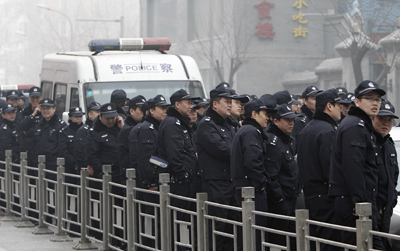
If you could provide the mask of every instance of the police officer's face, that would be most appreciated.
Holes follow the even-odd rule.
[[[141,108],[140,107],[136,107],[136,109],[130,108],[130,112],[131,116],[134,120],[138,122],[142,120],[143,116],[143,112]]]
[[[221,98],[218,102],[216,101],[213,102],[213,109],[220,115],[225,119],[231,115],[232,103],[232,102],[231,98],[221,97]]]
[[[184,99],[186,100],[176,101],[175,103],[175,107],[176,109],[182,116],[187,117],[189,116],[193,107],[192,106],[192,99]]]
[[[383,137],[390,133],[391,130],[393,126],[393,122],[394,118],[391,116],[375,116],[372,120],[373,125],[376,132],[378,133]]]
[[[381,98],[379,94],[375,90],[371,92],[366,94],[354,100],[356,106],[363,110],[365,113],[371,117],[375,116],[378,114],[381,102]]]
[[[92,110],[88,113],[88,117],[92,122],[100,113],[100,111],[98,110]]]
[[[191,111],[190,115],[189,116],[191,125],[192,124],[194,124],[196,122],[197,118],[197,114],[196,109],[193,108]]]
[[[240,101],[235,99],[232,99],[232,100],[231,117],[236,119],[237,118],[239,117],[242,111],[242,106]]]
[[[50,120],[53,117],[56,110],[56,107],[42,106],[41,107],[41,111],[42,115],[46,120]]]
[[[39,104],[39,103],[42,98],[43,97],[33,96],[29,96],[29,100],[33,108],[36,108]]]
[[[266,110],[260,110],[258,114],[256,111],[252,111],[252,118],[258,122],[262,128],[266,128],[267,126],[268,119],[267,112]]]
[[[14,121],[16,117],[16,112],[15,110],[13,111],[2,113],[2,117],[5,119],[9,120],[10,121]]]
[[[291,105],[291,107],[292,111],[296,114],[299,114],[301,110],[300,109],[301,105]]]
[[[15,108],[19,107],[18,106],[19,98],[15,98],[7,100],[7,102],[12,104],[14,107]]]
[[[339,103],[335,103],[333,106],[331,103],[326,104],[330,107],[331,111],[331,117],[336,121],[340,120],[341,116],[341,107]]]
[[[196,110],[198,114],[201,114],[199,115],[203,116],[206,109],[207,109],[208,105],[203,107],[202,107]]]
[[[110,128],[114,126],[117,120],[117,117],[113,117],[107,118],[103,116],[100,113],[99,117],[100,121],[107,127]]]
[[[82,122],[82,116],[70,116],[69,119],[74,123],[81,124]]]
[[[292,132],[294,125],[294,118],[282,118],[279,120],[275,118],[274,121],[274,123],[283,133],[288,134]]]
[[[341,105],[341,111],[344,116],[348,116],[348,112],[350,108],[351,107],[355,105],[352,103],[350,104],[345,104]]]
[[[310,96],[306,99],[303,99],[303,101],[306,106],[310,111],[311,109],[311,112],[315,113],[316,107],[316,95],[318,94],[315,94]]]
[[[25,99],[21,98],[20,100],[19,98],[18,105],[20,108],[24,108],[26,104],[26,103]]]
[[[157,106],[153,109],[152,107],[150,110],[151,115],[156,119],[161,122],[166,116],[167,106]]]

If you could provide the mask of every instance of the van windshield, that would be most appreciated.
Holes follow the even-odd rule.
[[[83,90],[85,97],[86,105],[94,101],[98,102],[102,104],[110,102],[111,94],[115,89],[123,89],[127,94],[127,98],[132,98],[138,95],[143,95],[146,99],[152,98],[161,93],[169,102],[169,97],[176,91],[180,89],[185,89],[190,95],[200,97],[205,97],[202,84],[198,81],[137,81],[133,82],[125,81],[123,82],[94,82],[92,83],[88,82],[83,85]]]

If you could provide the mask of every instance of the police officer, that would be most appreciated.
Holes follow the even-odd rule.
[[[246,95],[240,95],[233,89],[229,89],[231,96],[232,94],[231,100],[232,98],[232,106],[230,114],[232,114],[227,119],[228,123],[232,126],[234,127],[236,133],[239,129],[240,129],[242,121],[241,121],[240,117],[242,114],[242,104],[249,102],[249,97]]]
[[[34,147],[33,143],[34,127],[39,124],[42,117],[40,110],[40,106],[39,103],[42,99],[42,92],[40,87],[35,86],[30,88],[29,93],[29,105],[25,109],[20,112],[21,116],[21,120],[19,122],[17,126],[19,130],[20,130],[22,134],[21,145],[21,152],[28,152],[28,165],[32,166],[34,163]]]
[[[167,111],[167,115],[160,125],[154,155],[166,160],[169,164],[169,170],[171,177],[171,183],[170,187],[171,193],[187,197],[195,197],[195,191],[196,177],[198,163],[193,138],[194,134],[189,124],[189,115],[192,109],[192,101],[200,98],[190,96],[184,89],[180,89],[172,94],[170,98],[171,105]],[[171,198],[171,205],[186,209],[190,209],[190,204],[178,199]],[[178,219],[187,219],[187,215],[178,214]]]
[[[196,119],[197,124],[199,123],[204,116],[204,114],[209,105],[209,99],[205,98],[202,98],[202,99],[194,101],[193,103],[195,104],[193,108],[195,108],[197,113],[197,121]]]
[[[344,96],[348,94],[348,92],[346,88],[342,87],[337,87],[336,89],[340,98],[343,99]]]
[[[272,115],[273,120],[267,130],[267,134],[268,139],[267,144],[266,163],[268,175],[270,179],[270,188],[267,194],[268,212],[290,216],[294,216],[297,199],[299,193],[298,168],[294,158],[295,154],[293,139],[290,134],[293,130],[294,120],[298,115],[294,114],[288,104],[283,104],[277,106],[277,112]],[[287,231],[295,232],[294,222],[273,218],[269,218],[269,226],[272,228]],[[269,240],[274,243],[285,246],[286,242],[285,236],[269,233]],[[290,240],[292,249],[296,246],[295,241],[292,237]]]
[[[80,170],[82,167],[87,168],[86,145],[87,136],[89,132],[89,129],[92,128],[93,122],[100,112],[100,107],[101,107],[100,103],[93,101],[88,105],[87,110],[87,114],[86,118],[85,125],[82,126],[76,131],[74,143],[74,153],[76,164],[77,170],[77,174],[80,174]]]
[[[376,144],[371,117],[378,115],[381,102],[381,96],[385,95],[385,91],[379,88],[378,84],[369,80],[365,80],[359,84],[355,90],[355,107],[351,107],[349,111],[349,115],[342,121],[338,128],[333,147],[329,177],[330,185],[329,195],[335,197],[335,212],[338,220],[342,225],[355,227],[356,218],[355,214],[355,203],[368,202],[372,204],[372,213],[373,229],[377,230],[378,213],[375,202],[378,190],[378,184],[379,170],[376,161]],[[355,245],[356,241],[355,234],[344,231],[341,234],[341,241]],[[380,237],[374,236],[374,249],[384,249]]]
[[[35,160],[36,162],[39,155],[46,155],[46,169],[56,171],[57,165],[57,157],[59,153],[59,140],[60,130],[67,126],[65,122],[59,119],[57,115],[55,114],[56,108],[53,100],[46,98],[39,101],[40,109],[42,116],[40,122],[35,126],[34,133],[33,141],[35,154]],[[56,180],[56,176],[52,174],[47,174],[54,180]]]
[[[232,96],[229,90],[221,86],[210,91],[210,105],[205,114],[205,117],[199,122],[198,129],[196,136],[196,143],[199,159],[199,165],[202,177],[202,185],[203,191],[208,193],[208,199],[211,201],[233,206],[237,206],[231,181],[230,166],[231,145],[235,130],[227,121],[231,114],[232,104]],[[232,239],[216,236],[216,246],[218,250],[232,250],[233,246]],[[213,207],[209,207],[209,213],[215,216],[235,220],[234,216],[229,210]],[[229,231],[229,226],[221,222],[216,222],[216,230],[224,232]]]
[[[242,205],[242,201],[240,188],[250,186],[255,187],[255,203],[257,211],[267,212],[267,199],[266,191],[268,187],[269,179],[265,165],[266,145],[267,137],[262,129],[267,128],[267,110],[273,112],[273,110],[268,110],[263,101],[256,98],[245,105],[243,125],[235,135],[232,142],[230,162],[231,176],[233,180],[233,186],[235,190],[235,197],[238,205]],[[261,250],[261,235],[257,230],[256,241],[257,245],[255,250]],[[256,217],[256,225],[266,226],[266,218]]]
[[[129,142],[128,138],[131,131],[133,127],[134,127],[141,121],[143,117],[143,113],[141,109],[146,101],[143,96],[139,95],[129,100],[129,116],[125,119],[125,123],[120,132],[118,136],[119,143],[118,146],[119,161],[121,166],[121,174],[123,178],[126,175],[125,170],[130,167]],[[125,183],[125,179],[123,179],[123,183]]]
[[[316,95],[322,91],[317,88],[318,87],[313,86],[309,86],[304,90],[302,94],[303,102],[303,106],[299,109],[302,109],[297,118],[295,118],[293,131],[292,134],[296,140],[297,142],[297,138],[302,129],[311,121],[312,117],[315,112],[316,107],[315,106],[316,99]]]
[[[120,89],[117,89],[112,92],[110,102],[111,103],[115,104],[117,108],[117,112],[119,116],[121,116],[124,120],[129,116],[125,113],[124,109],[125,107],[127,102],[127,98],[126,93],[124,90]]]
[[[296,95],[292,95],[291,93],[290,97],[291,95],[292,100],[290,104],[291,106],[292,111],[296,114],[298,114],[302,111],[300,109],[301,107],[301,103],[298,99]]]
[[[118,152],[118,134],[124,123],[122,117],[118,115],[116,105],[112,103],[106,103],[101,106],[98,118],[94,122],[93,127],[89,131],[86,146],[87,162],[89,174],[97,178],[102,178],[102,165],[108,164],[112,165],[112,178],[113,182],[121,182],[121,175],[119,167]]]
[[[301,131],[298,137],[298,153],[297,157],[299,170],[300,183],[304,193],[306,207],[309,211],[310,219],[328,223],[337,224],[334,206],[334,198],[328,196],[329,184],[329,171],[330,167],[331,151],[337,128],[336,122],[340,117],[340,98],[335,88],[320,92],[316,97],[316,111],[311,122]],[[331,240],[339,241],[339,233],[335,230],[328,228],[316,227],[312,226],[311,230],[311,234],[318,237]],[[321,250],[337,250],[337,247],[321,244]],[[315,250],[315,246],[311,247]]]
[[[78,130],[82,125],[82,116],[85,114],[82,112],[82,108],[78,107],[74,107],[69,109],[69,125],[61,130],[60,139],[60,143],[59,156],[65,158],[65,168],[66,172],[73,174],[77,174],[78,167],[76,162],[75,153],[75,136]]]
[[[12,163],[20,163],[21,139],[21,133],[16,127],[16,122],[15,124],[16,116],[16,110],[12,103],[8,103],[2,107],[2,115],[3,119],[2,123],[0,127],[0,138],[1,142],[0,147],[0,159],[5,161],[5,150],[12,150]]]
[[[341,118],[338,124],[347,116],[348,116],[348,112],[350,108],[350,107],[354,106],[354,100],[355,98],[354,93],[348,93],[344,95],[342,99],[339,103],[341,104]]]
[[[6,102],[12,104],[16,110],[16,118],[15,123],[16,121],[17,125],[22,118],[22,115],[18,112],[20,112],[19,104],[20,96],[18,91],[16,90],[9,90],[11,91],[7,91],[6,96]]]
[[[75,156],[75,136],[78,130],[82,125],[82,117],[84,114],[81,107],[74,107],[69,109],[69,114],[68,126],[61,129],[60,133],[59,156],[65,158],[65,169],[66,173],[75,174],[79,174],[78,172],[80,169],[77,164]],[[69,184],[78,184],[78,180],[75,178],[69,176],[65,176],[65,181]],[[80,228],[78,225],[71,223],[69,227],[70,230],[76,233],[80,233]],[[68,194],[76,194],[76,188],[70,185],[68,185]],[[70,214],[72,215],[68,215],[72,221],[76,221],[78,217],[74,214]],[[69,204],[70,200],[68,200],[68,207],[72,206]],[[75,207],[74,212],[77,206],[75,202]]]
[[[372,122],[375,130],[374,133],[376,137],[377,148],[378,152],[377,161],[379,169],[379,184],[376,202],[379,215],[378,220],[378,230],[384,232],[389,232],[391,215],[392,217],[393,209],[397,203],[397,193],[396,189],[399,170],[397,160],[397,154],[395,145],[389,133],[393,126],[394,119],[398,119],[399,117],[395,115],[395,110],[393,105],[388,100],[381,102],[381,106],[377,116],[373,117]],[[387,240],[387,238],[383,239],[387,251],[391,249]]]

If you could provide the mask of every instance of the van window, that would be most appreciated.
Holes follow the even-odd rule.
[[[54,99],[56,107],[56,113],[60,119],[61,117],[62,119],[62,114],[65,110],[66,104],[67,85],[65,84],[61,84],[57,83],[55,84],[54,93]]]
[[[42,97],[45,98],[50,98],[51,100],[52,96],[52,83],[50,82],[42,82]]]
[[[70,104],[70,108],[77,107],[79,107],[79,95],[78,88],[71,88],[71,93]]]
[[[84,98],[86,102],[86,105],[94,101],[98,102],[102,104],[110,102],[111,94],[115,89],[123,89],[127,94],[127,98],[132,98],[138,95],[143,95],[147,99],[152,98],[161,93],[166,99],[168,101],[171,95],[176,91],[180,89],[185,89],[190,95],[200,97],[205,97],[202,84],[198,81],[131,81],[125,82],[105,82],[85,83],[83,86],[84,93]]]

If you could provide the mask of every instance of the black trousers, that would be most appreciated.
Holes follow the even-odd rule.
[[[203,191],[207,193],[209,201],[232,206],[238,206],[235,197],[234,191],[231,180],[204,180],[203,183]],[[208,214],[214,216],[230,220],[241,221],[239,213],[236,211],[215,207],[210,206],[208,209]],[[222,236],[215,236],[216,244],[216,250],[233,250],[233,239]],[[223,232],[233,234],[233,226],[224,222],[216,221],[215,224],[215,230]],[[213,235],[211,233],[211,229],[212,225],[209,221],[209,235],[210,239],[209,243],[211,248],[212,246]]]
[[[286,197],[281,203],[276,203],[275,199],[268,197],[268,212],[278,214],[290,216],[294,216],[296,207],[297,197]],[[271,228],[288,232],[295,232],[295,222],[293,221],[279,219],[270,217],[268,220],[269,227]],[[286,236],[277,234],[269,233],[268,238],[270,242],[278,245],[287,246]],[[295,238],[290,238],[290,251],[296,250],[296,242]]]
[[[339,224],[346,226],[352,227],[356,227],[356,221],[358,217],[354,215],[354,210],[355,206],[350,197],[348,196],[335,196],[335,206],[336,216]],[[356,245],[356,234],[351,232],[345,231],[341,231],[341,242],[347,243],[352,245]],[[378,231],[378,227],[377,223],[378,219],[378,211],[375,204],[372,202],[372,229]],[[373,238],[373,248],[380,250],[385,250],[381,237],[375,236]]]
[[[305,205],[309,212],[309,219],[314,220],[334,224],[338,224],[335,213],[335,200],[333,197],[329,197],[327,193],[323,194],[310,196],[305,196]],[[340,232],[334,229],[311,225],[310,230],[310,235],[329,240],[340,241]],[[320,250],[332,251],[341,250],[341,248],[330,245],[324,244],[320,244]],[[315,243],[311,243],[311,251],[316,250]]]

